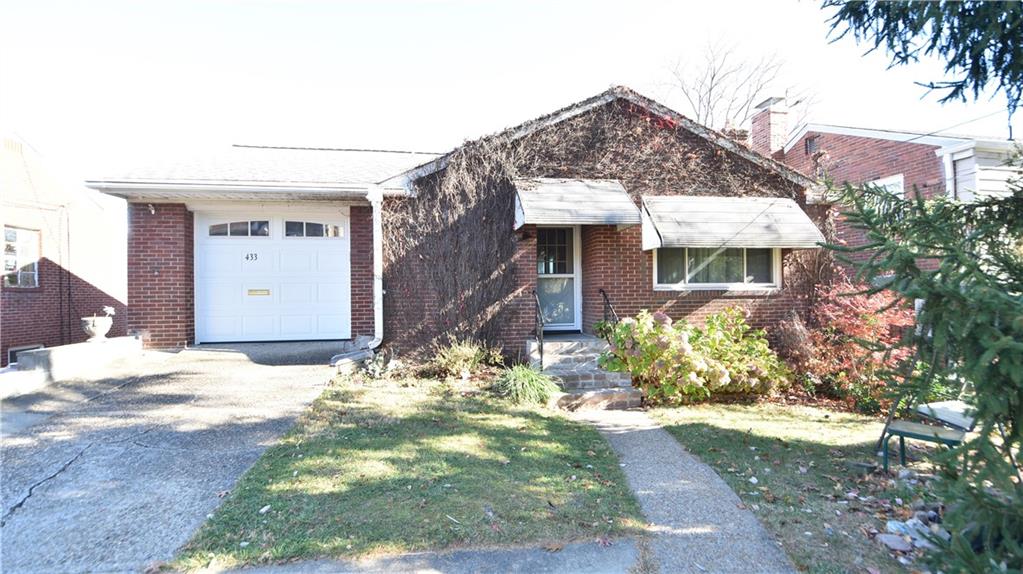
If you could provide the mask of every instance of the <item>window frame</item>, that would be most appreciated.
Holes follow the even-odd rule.
[[[274,229],[273,220],[271,217],[266,219],[238,220],[220,221],[207,223],[205,233],[207,239],[225,240],[259,238],[272,238]],[[267,222],[267,235],[251,235],[252,225],[255,222]],[[245,223],[249,233],[245,235],[233,235],[230,233],[231,225]],[[227,234],[223,235],[212,235],[212,227],[219,225],[227,225]]]
[[[41,230],[10,225],[4,225],[5,241],[4,239],[5,249],[4,257],[6,258],[6,231],[10,229],[20,232],[27,232],[35,235],[35,258],[32,262],[34,270],[31,274],[35,276],[34,284],[30,286],[14,285],[7,285],[0,281],[3,289],[34,290],[41,288],[40,260],[42,259],[42,237]],[[2,275],[4,278],[11,273],[18,273],[19,282],[22,273],[29,273],[20,270],[26,265],[21,264],[20,254],[16,252],[15,257],[16,271],[8,272],[5,271]],[[24,241],[17,237],[14,243],[16,247]]]
[[[320,220],[298,219],[291,219],[283,217],[281,227],[282,239],[287,240],[334,240],[345,239],[347,231],[346,226],[340,223],[331,223]],[[317,224],[323,226],[324,235],[320,236],[312,236],[307,234],[307,224]],[[287,235],[287,223],[302,223],[302,235]],[[337,227],[337,235],[327,235],[328,227]]]
[[[684,249],[683,258],[684,265],[683,274],[683,281],[676,283],[658,283],[659,274],[658,255],[661,248],[674,248],[672,247],[653,248],[653,265],[652,282],[654,291],[754,291],[771,292],[779,290],[782,284],[782,263],[781,248],[770,248],[772,253],[772,275],[773,281],[769,283],[689,283],[687,280],[689,273],[688,267],[689,263],[688,247],[678,247]],[[743,275],[747,276],[746,263],[746,249],[765,249],[756,247],[742,247],[743,253]]]
[[[818,135],[809,136],[804,139],[804,156],[811,156],[819,150]]]
[[[897,195],[899,197],[904,199],[906,197],[905,180],[903,172],[893,175],[880,178],[867,182],[867,185],[879,187],[883,188],[887,191],[891,192],[889,186],[897,183],[901,190]]]
[[[25,351],[31,351],[45,348],[44,344],[27,344],[29,345],[24,345],[9,347],[7,351],[7,365],[9,366],[17,364],[17,361],[12,361],[12,353],[16,357],[18,353]]]

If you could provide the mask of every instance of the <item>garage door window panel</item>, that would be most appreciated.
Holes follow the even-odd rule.
[[[343,234],[341,226],[316,222],[304,221],[285,221],[285,237],[302,238],[342,238]]]
[[[208,229],[208,235],[211,237],[270,237],[270,224],[269,220],[253,220],[251,221],[240,221],[224,223],[211,224]]]

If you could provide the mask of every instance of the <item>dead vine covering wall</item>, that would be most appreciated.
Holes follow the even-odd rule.
[[[619,179],[638,203],[640,195],[670,194],[789,197],[801,201],[800,187],[677,126],[674,122],[621,99],[514,140],[502,134],[467,143],[452,154],[445,169],[415,182],[416,197],[386,200],[384,214],[385,312],[388,343],[403,353],[418,354],[447,337],[474,337],[489,343],[516,344],[506,334],[531,319],[532,302],[525,301],[536,272],[533,259],[525,258],[528,268],[517,260],[523,238],[513,232],[514,198],[513,179],[527,177]]]

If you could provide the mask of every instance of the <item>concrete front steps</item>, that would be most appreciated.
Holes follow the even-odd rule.
[[[539,342],[527,341],[527,353],[531,364],[556,379],[563,392],[552,400],[558,407],[568,410],[593,409],[625,409],[641,406],[642,392],[632,387],[631,376],[627,373],[608,372],[599,368],[598,357],[609,347],[604,340],[588,335],[573,334],[569,335],[545,335],[543,364],[540,363]]]

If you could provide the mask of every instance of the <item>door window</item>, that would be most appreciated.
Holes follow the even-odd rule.
[[[547,327],[562,328],[577,328],[574,228],[537,228],[537,295],[540,301],[541,310]]]

